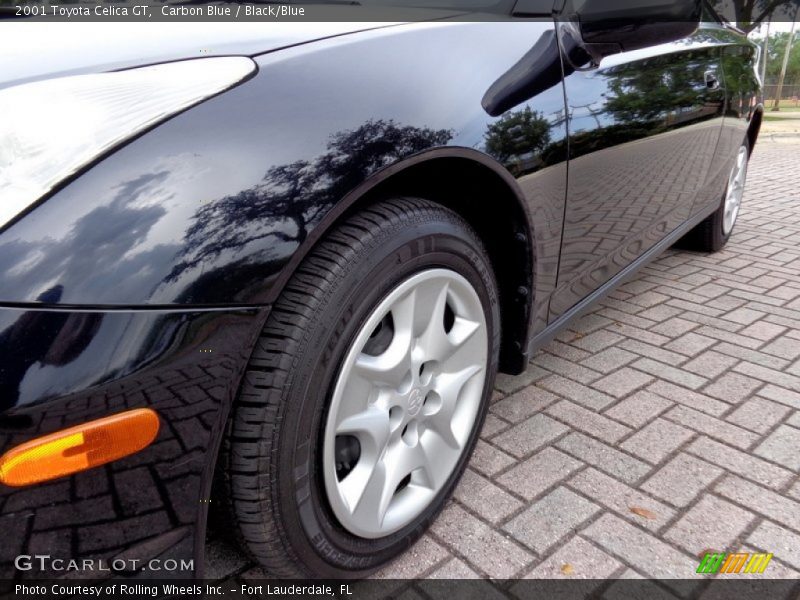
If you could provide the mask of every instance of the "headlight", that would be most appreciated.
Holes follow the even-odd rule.
[[[215,57],[174,62],[114,72],[63,77],[20,85],[0,90],[0,177],[0,228],[67,177],[114,146],[182,110],[238,83],[256,69],[255,63],[247,57]]]

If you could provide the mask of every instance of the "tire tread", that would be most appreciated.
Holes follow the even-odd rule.
[[[294,553],[278,512],[276,477],[277,467],[274,463],[284,414],[283,392],[290,383],[290,374],[316,308],[322,304],[334,281],[377,241],[375,230],[396,225],[411,218],[422,220],[429,218],[434,211],[439,218],[444,210],[448,217],[477,236],[460,216],[433,202],[416,198],[395,198],[368,206],[335,229],[305,258],[275,303],[255,347],[244,375],[241,390],[232,410],[227,433],[223,442],[221,463],[224,488],[224,509],[236,542],[272,576],[294,578],[313,576]],[[266,501],[262,490],[269,487]]]

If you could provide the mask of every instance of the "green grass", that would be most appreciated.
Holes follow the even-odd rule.
[[[792,100],[782,100],[780,103],[780,112],[800,112],[800,103],[796,102]],[[773,100],[767,99],[764,104],[767,111],[771,111],[773,104]]]

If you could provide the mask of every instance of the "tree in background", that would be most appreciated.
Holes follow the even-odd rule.
[[[796,21],[800,13],[800,5],[798,5],[793,21],[791,30],[788,35],[783,52],[783,58],[781,62],[780,72],[778,76],[778,82],[773,105],[772,111],[780,111],[780,103],[783,97],[783,89],[786,79],[789,63],[792,57],[793,44],[795,36]]]
[[[790,37],[790,32],[779,32],[768,35],[767,51],[763,68],[763,82],[768,88],[765,92],[766,98],[773,98],[778,96],[775,89],[780,80],[784,59],[786,59],[786,69],[783,81],[783,96],[797,96],[800,85],[800,41],[796,32],[787,58],[786,50]],[[764,37],[754,37],[753,40],[760,45],[763,51],[765,44]]]
[[[709,3],[719,15],[749,33],[771,18],[774,21],[791,21],[799,0],[709,0]]]

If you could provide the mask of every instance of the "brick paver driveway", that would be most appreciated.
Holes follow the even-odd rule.
[[[410,552],[378,575],[390,578],[425,577],[623,577],[692,578],[700,557],[707,551],[767,551],[775,554],[763,577],[800,577],[800,212],[800,144],[763,143],[755,149],[744,206],[731,243],[716,255],[668,251],[537,355],[522,377],[501,376],[476,453],[454,498],[430,531]],[[210,546],[209,576],[261,577],[219,541]]]

